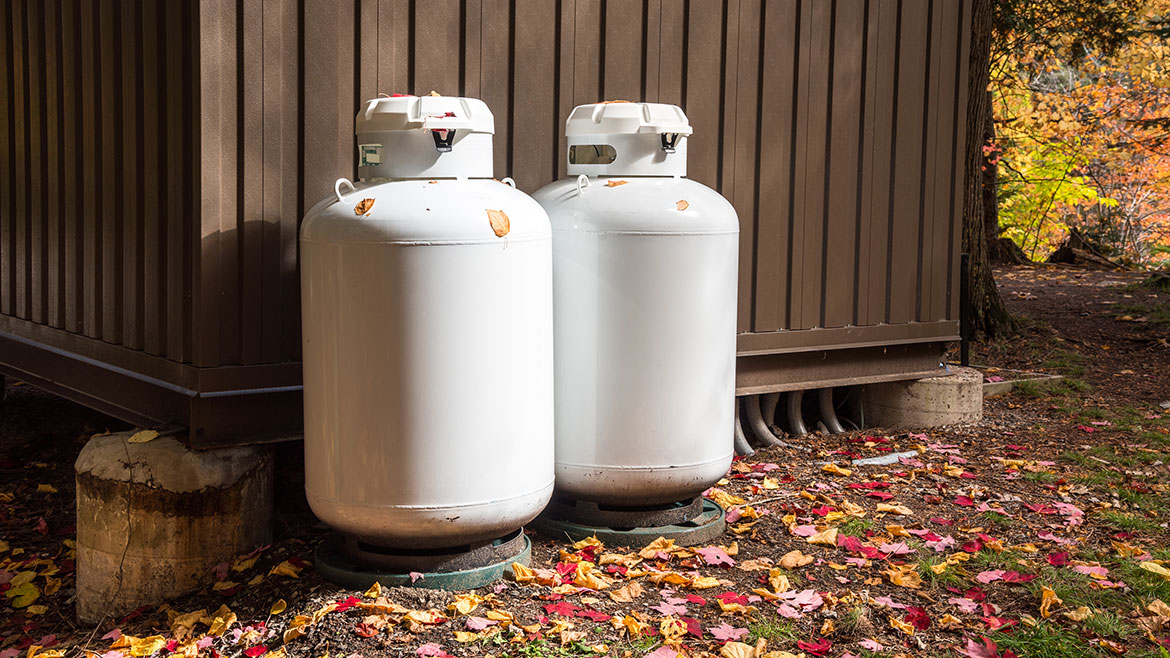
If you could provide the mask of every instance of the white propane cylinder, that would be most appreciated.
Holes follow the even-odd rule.
[[[545,212],[530,196],[492,178],[493,117],[482,100],[446,97],[394,97],[366,101],[356,120],[363,183],[338,180],[336,193],[306,214],[300,234],[303,320],[304,424],[307,498],[315,514],[332,528],[366,543],[395,548],[441,548],[494,539],[518,529],[539,514],[551,496],[553,476],[551,229]]]
[[[579,500],[628,507],[674,502],[694,497],[725,475],[733,456],[738,240],[739,223],[732,205],[715,191],[686,178],[686,140],[692,129],[681,109],[673,105],[619,102],[577,106],[567,121],[570,179],[553,182],[533,195],[548,212],[553,225],[557,493]]]

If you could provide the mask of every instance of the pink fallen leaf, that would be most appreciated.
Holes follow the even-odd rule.
[[[979,582],[984,584],[988,584],[995,581],[1002,580],[1006,572],[1003,570],[987,570],[976,575],[975,579]]]
[[[102,636],[101,640],[108,640],[112,641],[116,640],[121,637],[122,633],[120,628],[115,628]]]
[[[656,611],[663,616],[676,615],[680,615],[684,614],[688,611],[685,605],[672,604],[666,601],[664,601],[656,605],[649,608]]]
[[[949,597],[947,602],[956,606],[960,609],[961,612],[968,614],[976,614],[979,610],[979,604],[969,598],[961,597]]]
[[[981,642],[968,637],[966,640],[966,646],[962,649],[956,649],[958,653],[969,658],[998,658],[999,654],[997,644],[992,640],[985,637],[981,637]]]
[[[430,658],[443,656],[447,654],[438,643],[427,643],[420,646],[416,651],[417,655],[423,658]]]
[[[728,555],[724,549],[716,546],[710,546],[701,548],[695,550],[696,553],[702,556],[706,564],[714,566],[725,567],[733,567],[736,561]]]
[[[748,634],[748,628],[736,628],[724,622],[718,626],[707,629],[711,635],[717,639],[723,641],[738,641]]]
[[[412,584],[425,577],[423,573],[419,572],[409,572],[409,576]]]
[[[675,658],[679,655],[677,651],[670,646],[664,644],[652,652],[645,655],[645,658]]]

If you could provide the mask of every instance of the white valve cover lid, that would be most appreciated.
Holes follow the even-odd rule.
[[[686,174],[686,138],[694,132],[682,108],[671,104],[616,101],[577,106],[566,121],[566,135],[569,148],[568,174],[572,175],[623,176],[659,176],[680,177]]]
[[[355,118],[355,133],[358,137],[359,173],[362,180],[377,180],[427,178],[492,178],[492,136],[494,132],[494,117],[484,102],[474,98],[434,96],[395,96],[367,100]],[[440,141],[448,142],[441,147]]]

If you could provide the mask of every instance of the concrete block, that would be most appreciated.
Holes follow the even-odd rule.
[[[983,390],[981,373],[974,369],[950,366],[951,374],[915,380],[866,385],[861,393],[866,426],[906,429],[925,429],[957,424],[978,422],[982,417]]]
[[[173,438],[160,438],[144,443],[129,443],[132,432],[94,437],[82,450],[75,465],[77,491],[77,617],[88,624],[188,592],[213,579],[212,570],[218,564],[271,541],[273,500],[273,462],[271,448],[250,446],[194,452]]]

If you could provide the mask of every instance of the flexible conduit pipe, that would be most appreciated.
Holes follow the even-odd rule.
[[[837,417],[833,401],[833,388],[824,388],[819,390],[818,395],[818,401],[821,418],[829,432],[834,434],[843,433],[846,431]]]
[[[802,411],[803,391],[797,390],[788,393],[786,402],[787,414],[791,433],[795,436],[801,436],[809,433],[802,417]]]
[[[737,398],[735,402],[734,427],[734,447],[737,454],[743,456],[751,456],[755,452],[749,443],[745,435],[741,424],[739,407],[741,407]]]
[[[778,406],[781,394],[779,393],[770,393],[762,396],[761,401],[762,413],[764,421],[769,428],[775,424],[775,413]]]
[[[747,416],[750,428],[756,439],[765,447],[786,445],[775,436],[767,425],[762,414],[760,395],[754,395],[748,397],[745,401],[747,408]]]

